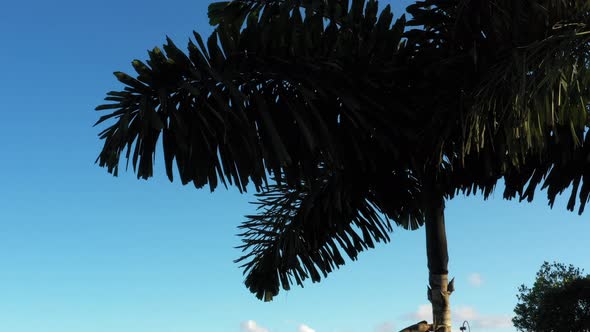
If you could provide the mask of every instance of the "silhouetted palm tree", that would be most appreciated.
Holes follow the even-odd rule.
[[[389,6],[379,13],[377,1],[349,0],[243,0],[211,4],[208,13],[216,29],[206,42],[195,32],[186,55],[168,39],[163,51],[152,49],[147,62],[133,61],[137,78],[118,72],[114,74],[127,87],[107,94],[110,103],[96,108],[111,111],[96,123],[116,120],[99,135],[105,142],[97,162],[116,176],[122,153],[141,179],[151,178],[156,145],[161,135],[167,176],[172,180],[174,162],[183,185],[192,182],[197,188],[233,185],[243,192],[252,183],[260,203],[259,214],[248,217],[242,226],[245,255],[240,259],[247,274],[245,284],[258,298],[268,300],[294,282],[300,285],[309,277],[315,282],[345,262],[342,253],[354,260],[359,252],[389,239],[392,222],[409,229],[426,228],[430,289],[435,328],[450,332],[450,317],[447,248],[444,219],[444,201],[459,193],[483,192],[486,199],[501,178],[506,182],[504,197],[531,200],[539,183],[546,187],[550,204],[572,183],[574,188],[567,208],[573,209],[579,192],[581,214],[590,194],[590,137],[587,133],[588,125],[590,13],[588,1],[548,0],[422,0],[408,7],[409,21],[403,16],[394,22]]]

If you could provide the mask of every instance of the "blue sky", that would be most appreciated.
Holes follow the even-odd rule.
[[[206,35],[211,31],[206,18],[207,1],[170,0],[165,3],[149,0],[86,2],[63,0],[49,1],[26,1],[4,3],[0,12],[0,113],[3,125],[0,134],[0,278],[0,331],[17,332],[373,332],[396,331],[421,319],[428,312],[426,294],[427,277],[424,230],[412,232],[396,229],[390,243],[365,253],[318,284],[310,284],[282,294],[271,303],[260,302],[245,289],[240,268],[231,261],[239,256],[236,226],[253,210],[251,194],[241,195],[235,190],[210,192],[168,181],[159,162],[153,180],[136,180],[131,171],[114,178],[93,163],[101,146],[97,136],[99,129],[91,127],[99,116],[93,110],[107,91],[121,88],[111,72],[118,70],[131,72],[130,60],[146,58],[146,50],[163,43],[167,34],[179,45],[185,45],[193,29]],[[456,291],[451,298],[456,319],[469,319],[474,331],[514,332],[508,323],[516,301],[517,286],[531,282],[543,260],[556,260],[590,270],[588,217],[566,212],[564,198],[550,211],[542,193],[533,204],[502,201],[500,191],[485,203],[480,197],[460,197],[448,202],[447,215],[451,275],[456,277]],[[397,10],[409,2],[392,2]]]

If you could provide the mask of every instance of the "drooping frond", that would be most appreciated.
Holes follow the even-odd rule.
[[[583,160],[587,156],[584,136],[589,127],[590,75],[590,1],[531,0],[519,1],[502,0],[486,1],[481,0],[459,1],[427,0],[409,6],[408,11],[413,18],[407,23],[415,28],[406,32],[408,47],[414,55],[411,65],[416,75],[416,97],[415,109],[422,108],[441,119],[438,132],[440,164],[450,163],[445,181],[450,197],[457,190],[468,193],[480,190],[487,196],[492,192],[498,180],[504,177],[507,185],[505,197],[510,198],[520,194],[520,199],[530,199],[536,187],[546,187],[550,205],[571,183],[580,193],[580,213],[585,205],[587,197],[583,177],[588,167]],[[429,91],[435,91],[433,99],[423,98]],[[567,208],[573,209],[576,200],[571,198]]]
[[[335,169],[346,164],[368,165],[370,161],[365,153],[368,144],[380,146],[382,152],[406,155],[405,147],[395,144],[410,140],[411,130],[403,127],[404,119],[411,115],[401,102],[403,93],[396,88],[396,81],[404,82],[404,75],[394,80],[388,72],[394,72],[399,64],[397,52],[403,30],[403,18],[392,26],[392,15],[387,9],[378,17],[375,9],[363,16],[352,10],[346,15],[355,29],[344,28],[336,24],[325,25],[321,14],[312,11],[302,17],[301,11],[277,4],[249,14],[245,28],[221,22],[206,43],[195,32],[195,43],[190,41],[186,55],[169,40],[163,52],[156,48],[149,53],[150,59],[146,64],[137,60],[133,62],[138,77],[116,72],[117,78],[126,85],[125,90],[108,93],[110,104],[99,106],[96,110],[112,110],[96,123],[117,120],[99,135],[105,142],[97,162],[116,175],[121,157],[131,162],[139,178],[152,177],[154,154],[158,142],[161,137],[167,176],[172,180],[174,160],[183,184],[193,182],[198,188],[208,184],[213,191],[219,181],[235,185],[242,191],[251,180],[259,191],[263,187],[266,172],[285,175],[289,183],[297,183],[302,176],[310,176],[319,161],[331,164]],[[353,159],[349,157],[351,147],[358,153]]]
[[[581,146],[577,148],[577,143],[568,136],[567,128],[563,128],[564,134],[562,139],[570,140],[569,144],[562,141],[558,143],[548,142],[547,153],[542,156],[531,156],[525,166],[506,174],[506,191],[503,196],[509,199],[518,195],[521,201],[527,199],[529,202],[533,200],[536,188],[546,189],[550,207],[554,204],[557,197],[571,188],[567,205],[568,210],[573,211],[579,201],[578,213],[582,214],[590,198],[590,130],[578,137]]]
[[[553,206],[557,197],[570,190],[566,209],[573,211],[577,205],[578,213],[582,214],[590,198],[590,130],[577,138],[582,142],[580,146],[576,146],[567,128],[562,128],[561,139],[558,144],[554,141],[545,142],[547,146],[543,154],[532,154],[526,158],[521,166],[517,167],[510,166],[506,161],[493,159],[495,152],[486,149],[475,155],[468,156],[463,165],[457,166],[445,176],[447,188],[453,188],[448,197],[453,197],[457,191],[469,194],[481,191],[486,199],[492,193],[498,180],[503,178],[505,186],[503,197],[507,199],[517,198],[521,201],[526,200],[530,202],[534,199],[536,192],[540,189],[546,190],[546,194],[549,205]]]
[[[392,229],[388,216],[397,217],[396,223],[406,227],[416,227],[424,221],[419,208],[412,211],[413,202],[420,200],[418,184],[406,175],[395,175],[379,178],[384,182],[382,187],[375,183],[376,179],[369,174],[342,172],[331,172],[324,168],[317,178],[294,187],[283,184],[272,184],[266,192],[257,194],[260,214],[248,216],[248,220],[239,227],[245,231],[241,235],[244,243],[241,247],[246,254],[236,262],[244,262],[246,277],[246,285],[259,299],[270,300],[277,295],[281,287],[287,291],[293,283],[303,286],[303,281],[309,278],[315,282],[345,263],[343,255],[355,260],[360,252],[373,247],[376,242],[388,242]],[[376,193],[386,185],[390,197],[395,201],[383,201],[384,193]],[[414,220],[414,225],[408,223],[408,219]]]

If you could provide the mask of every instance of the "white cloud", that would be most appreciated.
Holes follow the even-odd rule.
[[[483,280],[480,274],[478,273],[471,273],[468,278],[468,281],[470,285],[475,287],[479,287],[482,285],[483,281]]]
[[[458,305],[451,308],[451,314],[454,326],[461,326],[464,320],[468,321],[471,327],[476,328],[488,329],[501,328],[509,328],[513,326],[510,315],[487,315],[481,314],[471,306],[462,306]],[[416,311],[402,316],[403,319],[414,321],[420,321],[424,320],[428,321],[432,321],[432,308],[430,304],[424,304],[419,306]]]
[[[304,324],[300,324],[298,330],[298,332],[316,332],[315,330],[308,326]]]
[[[469,321],[473,321],[477,319],[479,315],[475,310],[473,307],[467,306],[456,306],[451,308],[452,316],[453,319],[462,322],[466,320]]]
[[[375,332],[394,332],[395,330],[395,325],[391,322],[388,321],[381,324],[374,328]]]
[[[513,324],[510,315],[497,315],[495,316],[490,316],[484,317],[478,320],[474,326],[480,328],[508,328],[513,327]]]
[[[240,325],[242,331],[247,332],[270,332],[266,328],[259,326],[256,321],[251,320],[247,320],[249,321],[242,322]]]
[[[423,304],[419,306],[417,311],[403,315],[402,318],[407,320],[418,321],[426,320],[427,321],[431,321],[432,319],[432,309],[431,304]]]

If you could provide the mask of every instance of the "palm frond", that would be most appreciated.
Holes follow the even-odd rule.
[[[294,1],[284,0],[235,0],[231,1],[220,1],[210,4],[208,10],[208,16],[210,20],[210,24],[214,26],[221,24],[230,24],[237,27],[242,25],[244,21],[252,18],[251,15],[258,16],[259,13],[267,11],[270,8],[281,8],[287,11],[296,10],[301,10],[305,11],[307,17],[318,17],[351,27],[355,24],[362,23],[374,24],[375,17],[378,11],[378,1],[374,0],[354,0],[351,2],[348,0],[298,0]],[[389,11],[389,6],[383,12]]]
[[[414,54],[410,65],[416,74],[416,102],[411,106],[439,121],[433,121],[434,132],[442,133],[434,139],[439,141],[439,166],[449,162],[445,183],[451,198],[457,190],[468,194],[480,190],[487,196],[493,191],[498,180],[504,178],[507,185],[505,198],[523,195],[521,199],[529,199],[537,186],[545,188],[551,205],[556,196],[572,184],[577,190],[587,166],[581,166],[586,151],[584,135],[589,129],[590,73],[590,3],[586,1],[529,0],[523,1],[496,0],[492,1],[456,1],[426,0],[409,6],[408,11],[413,17],[407,24],[415,29],[406,30],[408,50]],[[587,196],[581,195],[580,202],[582,210]],[[425,98],[429,91],[434,91],[434,99]],[[576,199],[569,201],[568,208],[572,209]]]
[[[240,226],[244,244],[240,247],[246,254],[235,262],[243,262],[244,273],[247,274],[245,284],[259,299],[270,300],[279,293],[280,287],[287,291],[293,283],[303,287],[304,280],[311,278],[312,282],[317,282],[334,270],[345,263],[343,255],[355,261],[360,252],[373,247],[378,242],[388,242],[392,227],[387,215],[399,217],[397,224],[412,227],[404,217],[423,223],[420,212],[410,210],[411,205],[410,200],[416,200],[416,189],[411,196],[406,176],[399,175],[391,182],[385,181],[389,192],[397,192],[396,202],[384,202],[376,197],[374,180],[368,175],[334,172],[323,168],[317,178],[294,187],[279,183],[271,185],[267,191],[257,194],[260,214],[252,215]],[[388,210],[384,211],[379,205],[384,203]]]
[[[321,15],[313,12],[303,18],[299,10],[288,10],[280,6],[268,6],[261,12],[250,12],[245,29],[224,23],[219,25],[206,43],[195,32],[195,42],[191,41],[186,55],[168,39],[163,52],[157,48],[149,52],[150,60],[145,63],[137,60],[133,62],[137,77],[115,72],[116,77],[127,87],[122,91],[109,92],[107,99],[111,103],[99,106],[96,110],[111,110],[96,123],[117,120],[99,135],[106,141],[97,161],[116,176],[121,156],[131,162],[139,178],[152,177],[155,148],[161,135],[167,175],[172,180],[174,160],[183,184],[193,182],[198,188],[208,184],[213,191],[219,181],[236,185],[242,191],[251,180],[259,191],[266,180],[266,172],[284,174],[295,183],[301,174],[310,175],[320,155],[323,162],[342,168],[349,143],[355,144],[359,153],[357,163],[368,164],[365,146],[379,144],[388,153],[404,154],[393,142],[409,140],[403,136],[412,131],[395,124],[411,115],[396,98],[401,92],[395,89],[395,81],[383,75],[383,70],[394,71],[403,28],[403,19],[392,26],[391,16],[386,12],[377,19],[376,12],[371,12],[373,19],[351,30],[335,25],[324,26]],[[391,130],[391,126],[399,126],[401,130]]]
[[[541,156],[532,156],[527,162],[527,166],[514,170],[506,176],[506,187],[505,198],[511,198],[518,194],[520,200],[533,201],[536,188],[546,189],[549,205],[553,206],[558,195],[562,194],[571,188],[567,205],[568,210],[573,211],[579,201],[578,214],[582,214],[590,198],[590,131],[586,131],[585,135],[580,135],[581,147],[577,147],[575,142],[568,135],[562,136],[570,140],[569,144],[565,142],[548,142],[548,153]],[[570,128],[563,128],[562,131],[566,131]]]
[[[588,141],[583,138],[589,127],[590,77],[590,3],[582,1],[530,1],[521,2],[495,1],[487,17],[488,22],[484,40],[479,43],[482,47],[496,48],[496,53],[491,53],[498,60],[486,59],[491,65],[473,94],[474,104],[466,121],[471,127],[466,130],[468,134],[465,148],[477,150],[488,144],[498,152],[495,158],[501,160],[506,185],[505,198],[511,198],[518,192],[521,200],[532,200],[536,187],[542,183],[542,189],[547,189],[548,202],[552,207],[556,197],[573,184],[573,189],[567,207],[573,211],[578,190],[580,203],[579,214],[583,212],[588,196],[589,185],[584,177],[588,170]]]

